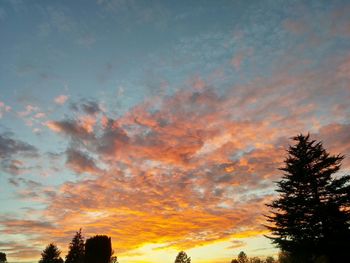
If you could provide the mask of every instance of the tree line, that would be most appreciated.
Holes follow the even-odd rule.
[[[284,164],[279,170],[283,172],[282,179],[277,182],[277,198],[267,205],[270,209],[270,214],[266,216],[267,222],[266,226],[271,234],[267,236],[280,250],[277,262],[273,257],[268,257],[264,260],[256,257],[248,258],[243,251],[239,253],[237,258],[231,260],[231,263],[343,263],[350,262],[350,175],[343,175],[339,173],[344,155],[332,155],[324,149],[322,142],[311,140],[309,134],[305,135],[301,134],[292,138],[295,143],[288,148]],[[69,245],[69,250],[64,262],[60,256],[61,252],[53,242],[43,250],[39,263],[118,263],[117,257],[113,255],[110,236],[100,235],[89,238],[85,243],[80,229],[75,235]],[[182,250],[175,259],[175,263],[191,263],[191,258]],[[6,254],[0,252],[0,263],[6,262]]]

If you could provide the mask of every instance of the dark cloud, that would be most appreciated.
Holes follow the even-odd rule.
[[[87,114],[93,115],[98,113],[101,112],[101,109],[99,105],[96,101],[90,100],[81,100],[81,101],[73,103],[70,104],[70,108],[75,111],[80,111]]]
[[[67,156],[66,165],[75,172],[79,174],[86,172],[87,173],[93,174],[97,174],[101,171],[96,165],[94,160],[85,153],[81,152],[81,151],[70,148],[66,151]]]
[[[7,232],[11,234],[21,234],[24,232],[37,233],[40,231],[51,229],[54,229],[55,227],[53,224],[47,221],[18,219],[7,217],[3,217],[3,219],[0,219],[0,225],[4,226],[5,228],[4,232],[7,233]]]
[[[128,143],[130,142],[130,139],[127,134],[122,128],[110,121],[107,126],[104,130],[101,136],[100,136],[96,142],[96,148],[97,152],[107,157],[107,156],[124,150],[128,147]]]
[[[38,188],[43,186],[43,184],[33,180],[29,180],[22,177],[12,177],[14,178],[9,178],[9,183],[13,184],[15,186],[20,186],[18,185],[22,184],[28,188],[29,189],[34,190]]]
[[[1,241],[0,242],[1,251],[6,253],[8,258],[13,257],[32,258],[34,254],[35,255],[40,255],[41,248],[38,248],[34,246],[29,244],[25,244],[11,241],[7,242]],[[11,262],[15,262],[13,261],[11,260]]]
[[[47,123],[47,126],[51,129],[58,132],[62,133],[72,138],[73,139],[81,139],[79,140],[91,139],[93,138],[93,134],[89,133],[86,129],[75,120],[71,120],[67,119],[69,120],[57,121],[51,121]]]
[[[27,143],[20,140],[13,139],[10,134],[4,133],[0,135],[0,159],[7,159],[17,154],[21,154],[31,156],[36,156],[37,154],[37,148]]]

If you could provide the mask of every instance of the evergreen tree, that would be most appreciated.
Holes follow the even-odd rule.
[[[55,244],[51,243],[42,251],[41,256],[42,257],[39,262],[40,263],[62,263],[64,262],[62,258],[60,256],[61,251],[59,250]]]
[[[111,238],[107,236],[103,235],[97,235],[95,236],[90,238],[86,240],[85,247],[85,263],[110,263],[112,254],[113,254],[111,240]]]
[[[82,263],[84,262],[85,250],[84,238],[83,237],[80,229],[75,235],[70,243],[69,248],[68,255],[67,253],[65,263]]]
[[[241,251],[238,255],[238,263],[248,263],[248,258],[245,252]]]
[[[184,251],[180,251],[182,252],[179,252],[175,260],[175,263],[191,263],[191,258],[187,256],[187,255]]]
[[[271,209],[272,215],[268,217],[268,221],[274,224],[267,226],[273,235],[269,237],[284,252],[289,255],[290,262],[316,262],[322,258],[332,263],[345,262],[350,262],[349,252],[350,236],[350,176],[335,176],[334,174],[339,171],[344,155],[330,155],[323,147],[322,143],[310,140],[309,136],[299,135],[293,138],[296,144],[288,148],[288,155],[284,162],[284,166],[280,168],[284,173],[282,180],[278,182],[277,192],[281,195],[268,205]]]
[[[0,263],[6,263],[7,261],[6,254],[2,252],[0,252]]]

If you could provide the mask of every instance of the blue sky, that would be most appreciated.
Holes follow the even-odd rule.
[[[350,5],[345,1],[140,1],[106,0],[44,1],[0,0],[0,147],[0,231],[3,238],[0,249],[8,254],[9,261],[36,261],[47,243],[55,241],[65,254],[70,237],[82,226],[86,236],[104,233],[112,236],[114,247],[122,262],[171,262],[177,251],[185,248],[196,262],[227,262],[242,249],[257,257],[278,253],[265,237],[261,212],[266,211],[264,204],[274,196],[274,182],[281,176],[277,169],[283,160],[288,139],[295,134],[310,132],[313,137],[322,140],[332,152],[350,154],[349,122],[350,76]],[[347,157],[343,163],[344,172],[350,169]],[[132,238],[129,232],[137,228],[139,233]],[[88,193],[95,193],[93,201]]]

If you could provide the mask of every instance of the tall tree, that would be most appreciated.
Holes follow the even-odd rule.
[[[70,243],[69,248],[68,255],[67,253],[65,263],[82,263],[84,262],[85,252],[85,248],[84,239],[81,232],[81,228],[75,235]]]
[[[180,251],[182,252],[179,252],[175,260],[175,263],[191,263],[191,258],[187,256],[187,255],[184,251]]]
[[[97,235],[95,236],[90,238],[86,240],[85,247],[85,262],[88,263],[108,263],[111,261],[111,257],[113,253],[112,248],[111,242],[111,238],[107,236],[103,235]]]
[[[350,176],[334,175],[339,171],[344,155],[330,155],[323,147],[322,143],[311,140],[309,135],[305,136],[301,134],[293,138],[296,143],[288,148],[288,155],[284,162],[284,166],[280,168],[284,173],[282,180],[277,182],[279,197],[268,205],[271,209],[271,215],[267,217],[271,224],[267,226],[272,234],[269,238],[283,251],[289,255],[291,262],[302,262],[307,263],[326,258],[330,262],[348,262],[350,258],[348,246],[350,242]]]
[[[39,262],[40,263],[62,263],[64,262],[62,258],[60,256],[61,251],[59,250],[55,244],[51,243],[43,250],[43,251],[41,254],[41,258]]]
[[[7,261],[6,254],[2,252],[0,252],[0,263],[6,263]]]

